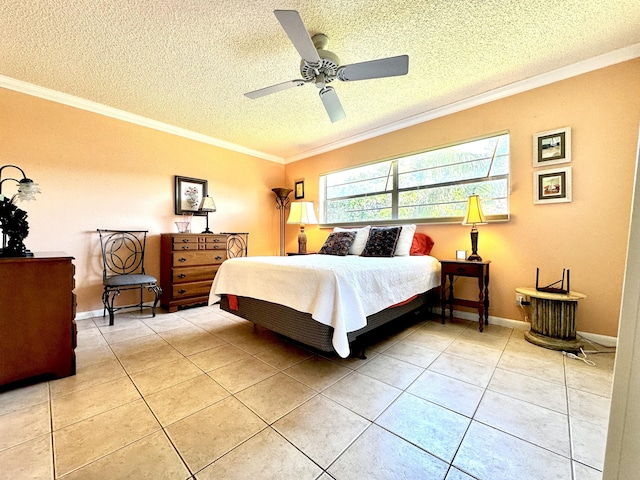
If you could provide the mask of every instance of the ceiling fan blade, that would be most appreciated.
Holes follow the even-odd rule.
[[[343,81],[352,81],[387,77],[404,75],[408,73],[408,63],[409,59],[408,55],[403,55],[392,57],[352,64],[340,67],[337,73],[338,78]]]
[[[274,93],[298,86],[301,86],[305,84],[304,80],[298,79],[300,80],[293,80],[274,85],[246,93],[245,94],[248,98],[255,99]]]
[[[331,87],[324,87],[319,91],[319,95],[328,114],[332,122],[336,122],[346,117],[345,113],[335,90]]]
[[[302,59],[311,64],[316,64],[321,62],[320,57],[314,45],[312,40],[307,31],[298,12],[294,10],[275,10],[274,13],[280,23],[291,41],[299,53]]]

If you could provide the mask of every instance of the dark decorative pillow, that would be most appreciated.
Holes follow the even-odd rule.
[[[318,253],[321,254],[342,256],[346,256],[348,254],[349,248],[353,242],[356,236],[356,232],[351,231],[347,232],[335,232],[331,233]]]
[[[372,227],[364,249],[361,256],[370,257],[393,257],[394,255],[402,227]]]

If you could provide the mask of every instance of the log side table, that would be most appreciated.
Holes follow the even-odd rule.
[[[580,350],[581,344],[576,338],[576,323],[575,319],[578,301],[587,297],[583,294],[573,291],[563,294],[539,291],[534,288],[518,287],[515,291],[530,298],[531,304],[531,330],[525,333],[526,340],[536,345],[549,349],[574,352]]]

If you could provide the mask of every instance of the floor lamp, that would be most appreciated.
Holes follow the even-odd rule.
[[[280,256],[284,256],[285,244],[285,231],[286,209],[290,201],[288,195],[294,190],[285,188],[273,188],[272,190],[276,196],[276,207],[280,214]]]

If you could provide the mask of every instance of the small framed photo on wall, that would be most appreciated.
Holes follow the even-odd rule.
[[[533,138],[533,149],[534,153],[533,162],[534,167],[546,166],[571,162],[571,127],[565,127],[535,134]]]
[[[295,190],[294,188],[295,195],[295,199],[303,199],[304,197],[304,180],[300,180],[295,182]]]
[[[533,186],[534,192],[534,204],[572,202],[571,173],[571,167],[565,167],[563,168],[544,170],[534,172],[534,182]]]
[[[175,215],[190,214],[201,216],[207,215],[206,213],[198,210],[202,198],[208,194],[208,184],[207,180],[193,178],[181,176],[175,176]]]

